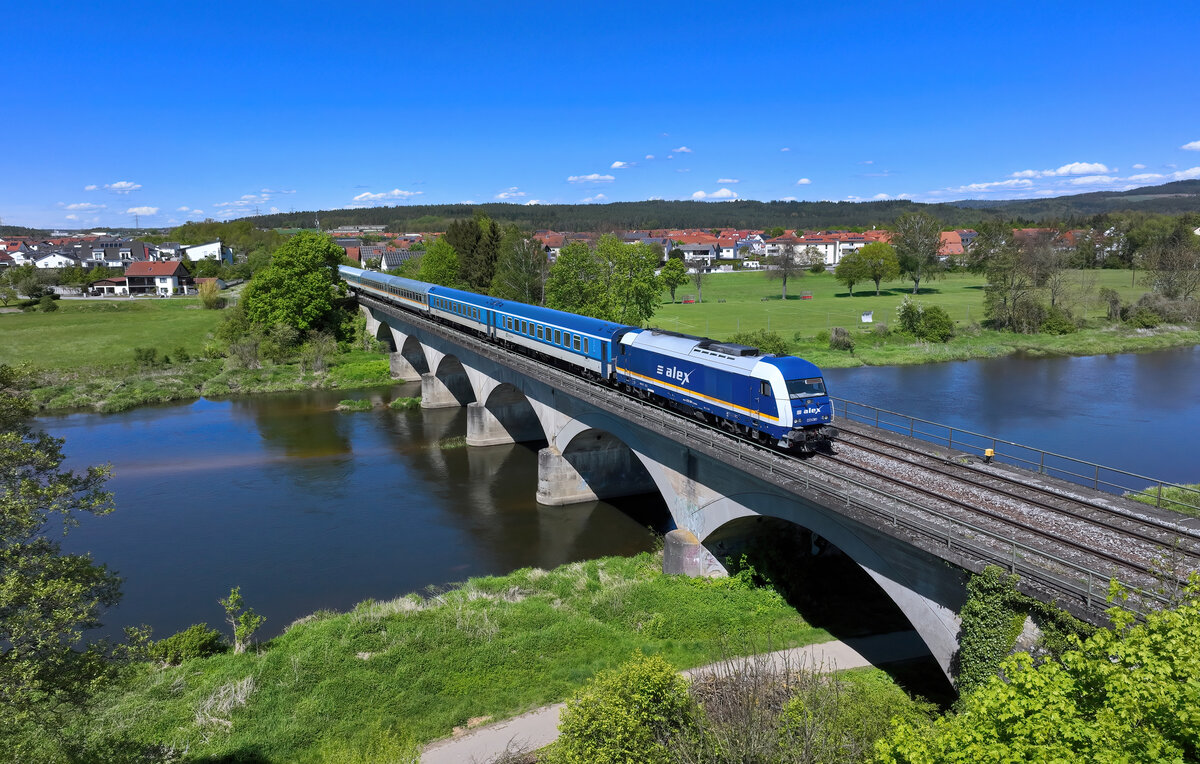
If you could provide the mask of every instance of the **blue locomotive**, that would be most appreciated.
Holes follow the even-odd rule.
[[[658,330],[640,328],[341,265],[340,273],[351,289],[472,332],[492,342],[623,389],[642,398],[660,400],[692,416],[753,440],[793,450],[808,451],[829,446],[837,433],[833,425],[833,409],[820,370],[810,362],[791,356],[761,355],[757,348]]]

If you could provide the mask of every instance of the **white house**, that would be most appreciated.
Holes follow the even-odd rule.
[[[32,260],[35,266],[40,269],[58,269],[72,267],[80,264],[76,258],[57,252],[51,252],[34,257]]]
[[[195,261],[206,259],[211,259],[223,262],[229,263],[233,262],[232,248],[222,247],[220,239],[215,241],[203,244],[188,246],[182,248],[183,252],[190,260]]]

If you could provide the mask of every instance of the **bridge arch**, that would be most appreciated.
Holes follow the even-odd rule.
[[[576,427],[565,447],[561,447],[554,442],[539,452],[537,500],[542,504],[559,505],[657,492],[657,487],[647,468],[638,454],[622,440],[607,430],[588,427]],[[564,440],[559,436],[557,444]]]
[[[428,347],[424,348],[433,372],[422,375],[422,408],[443,408],[464,406],[475,402],[475,397],[470,379],[462,362],[455,356],[438,352]]]
[[[498,445],[517,442],[534,442],[547,440],[542,424],[529,400],[523,391],[511,383],[497,383],[488,390],[481,390],[476,386],[476,396],[483,399],[468,406],[467,445],[472,446]]]

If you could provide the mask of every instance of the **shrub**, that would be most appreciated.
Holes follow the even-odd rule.
[[[890,329],[886,323],[878,323],[873,326],[873,331],[876,337],[881,338],[887,338],[890,334]]]
[[[1077,327],[1069,314],[1061,308],[1051,306],[1041,324],[1040,331],[1045,334],[1060,335],[1069,334],[1077,331]]]
[[[897,308],[897,321],[901,331],[915,336],[919,334],[923,309],[920,303],[911,299],[911,297],[906,295],[901,303]]]
[[[1161,324],[1161,317],[1154,311],[1142,306],[1138,306],[1131,310],[1127,320],[1130,325],[1136,328],[1154,328]]]
[[[669,762],[664,740],[685,721],[691,704],[686,683],[669,663],[659,656],[644,656],[639,652],[619,668],[598,674],[567,703],[559,719],[560,738],[549,761],[564,764],[615,764],[627,762]]]
[[[817,274],[824,273],[826,270],[826,265],[822,262],[814,262],[808,269],[810,273]]]
[[[421,397],[401,397],[395,399],[390,402],[389,407],[394,410],[405,410],[418,408],[421,402]]]
[[[1111,320],[1115,321],[1121,319],[1121,302],[1119,294],[1113,289],[1105,287],[1100,289],[1099,296],[1106,306],[1107,317]]]
[[[44,312],[52,312],[57,310],[58,306],[53,297],[49,295],[43,295],[38,301],[39,308]]]
[[[1187,324],[1200,322],[1200,300],[1184,298],[1178,299],[1170,299],[1159,293],[1146,293],[1137,301],[1137,306],[1146,308],[1161,317],[1165,322],[1175,324]]]
[[[834,327],[830,334],[829,347],[834,350],[853,351],[855,344],[854,339],[846,329],[841,327]]]
[[[752,332],[743,332],[733,335],[731,342],[757,347],[765,354],[788,355],[789,348],[787,343],[782,336],[775,332],[770,332],[764,329],[760,329]]]
[[[204,309],[210,309],[210,310],[223,308],[225,303],[224,299],[220,294],[219,286],[214,282],[202,282],[197,289],[200,301]]]
[[[372,409],[373,405],[370,400],[356,399],[342,399],[337,406],[337,410],[342,411],[366,411]]]
[[[931,306],[921,311],[921,319],[917,335],[923,339],[936,342],[946,342],[954,335],[954,322],[945,310],[938,306]]]
[[[158,360],[158,352],[156,348],[149,348],[137,347],[133,349],[133,357],[136,364],[142,368],[151,367],[157,364]]]
[[[191,626],[184,630],[151,645],[148,652],[151,657],[172,665],[178,665],[184,660],[207,657],[225,652],[228,646],[224,642],[222,636],[217,630],[208,628],[207,624],[202,623]]]
[[[176,361],[183,363],[192,360],[189,352],[184,346],[179,346],[174,351]]]

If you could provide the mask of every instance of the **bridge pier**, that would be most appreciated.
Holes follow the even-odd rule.
[[[467,424],[466,445],[471,446],[489,446],[509,444],[517,441],[504,427],[494,413],[487,408],[486,403],[474,402],[467,405]]]
[[[421,375],[407,358],[399,351],[390,353],[389,358],[390,375],[394,378],[406,381],[414,381],[420,378]]]
[[[441,379],[432,373],[421,374],[421,409],[432,409],[458,407],[462,405],[460,401]]]
[[[566,456],[553,445],[538,451],[538,478],[536,498],[538,503],[550,506],[557,506],[655,492],[655,486],[634,454],[615,441],[605,437],[573,442]]]

